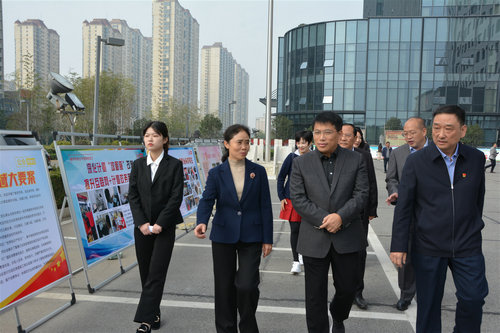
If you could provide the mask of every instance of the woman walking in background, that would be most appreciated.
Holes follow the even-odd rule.
[[[238,333],[238,325],[240,333],[258,333],[258,327],[255,315],[259,298],[259,274],[260,256],[266,257],[271,252],[273,240],[273,221],[271,201],[266,171],[263,167],[246,159],[250,146],[250,132],[247,126],[236,124],[227,128],[224,134],[224,144],[226,151],[222,158],[223,163],[209,171],[205,189],[197,211],[197,225],[194,231],[196,237],[204,239],[213,206],[216,201],[216,212],[212,222],[211,234],[215,292],[215,325],[218,333]],[[237,312],[240,316],[239,326],[237,322]]]
[[[310,151],[313,136],[311,131],[299,131],[295,133],[296,150],[288,155],[284,161],[277,178],[277,188],[278,196],[281,202],[280,218],[284,220],[288,220],[290,225],[290,242],[292,251],[293,259],[292,267],[290,272],[293,274],[299,274],[301,271],[301,256],[296,250],[300,226],[301,217],[295,210],[290,199],[289,181],[292,170],[293,159]]]
[[[369,152],[370,152],[370,148],[369,144],[365,141],[363,134],[363,133],[360,127],[355,127],[356,133],[356,140],[354,143],[354,147],[356,148],[363,149]]]
[[[160,308],[166,276],[174,245],[176,224],[182,223],[183,219],[179,208],[182,202],[183,194],[183,163],[167,154],[169,137],[167,127],[164,122],[155,121],[147,124],[143,131],[144,143],[148,151],[148,155],[134,161],[130,174],[128,198],[134,221],[134,233],[136,253],[141,280],[142,290],[134,321],[141,324],[136,333],[148,333],[153,329],[160,329]]]

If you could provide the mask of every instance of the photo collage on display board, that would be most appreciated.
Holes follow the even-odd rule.
[[[89,191],[85,192],[77,193],[77,197],[85,229],[87,242],[90,243],[126,228],[126,224],[124,216],[124,210],[129,211],[128,200],[128,190],[129,186],[128,183]]]
[[[195,166],[190,166],[188,167],[184,167],[184,191],[183,195],[184,199],[184,204],[187,211],[191,211],[195,207],[197,207],[202,193],[202,189],[200,179]]]

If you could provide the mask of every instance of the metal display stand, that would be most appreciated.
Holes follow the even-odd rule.
[[[71,281],[71,268],[69,260],[67,257],[67,252],[66,247],[60,226],[60,219],[57,222],[57,227],[63,251],[66,257],[66,263],[68,270],[68,274],[49,284],[33,292],[10,305],[8,305],[4,308],[0,309],[0,313],[7,310],[11,307],[13,307],[16,319],[18,333],[23,333],[31,331],[57,315],[76,303],[75,293]],[[23,303],[29,300],[35,296],[56,286],[67,279],[69,285],[71,298],[70,301],[64,304],[55,310],[24,329],[23,329],[19,312],[18,305]],[[50,176],[47,168],[45,168],[45,174],[48,180],[49,190],[53,204],[52,207],[54,211],[54,217],[57,217],[56,204],[52,186],[50,180]],[[42,146],[17,146],[13,147],[0,147],[0,150],[40,150],[41,153]],[[43,159],[43,165],[47,165],[44,154],[40,153]]]

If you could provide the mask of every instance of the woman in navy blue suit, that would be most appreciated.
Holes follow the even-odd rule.
[[[250,144],[250,132],[247,126],[236,124],[227,128],[224,134],[224,144],[226,151],[222,159],[223,163],[209,171],[205,189],[197,211],[197,226],[194,231],[197,238],[205,238],[205,234],[215,201],[216,203],[216,212],[212,222],[210,237],[212,244],[215,290],[215,325],[218,333],[238,333],[238,326],[241,333],[255,333],[259,331],[255,316],[259,297],[259,274],[260,256],[266,257],[272,251],[273,235],[273,218],[268,179],[264,168],[246,159]],[[237,322],[237,311],[240,316],[239,326]]]

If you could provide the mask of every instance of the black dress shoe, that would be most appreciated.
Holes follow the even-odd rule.
[[[157,330],[159,329],[161,324],[161,320],[159,315],[158,314],[155,318],[154,322],[151,325],[151,329],[153,330]]]
[[[144,323],[142,323],[138,329],[137,328],[136,333],[150,333],[151,331],[151,326],[148,325]]]
[[[331,332],[334,333],[345,333],[345,327],[343,323],[343,321],[336,321],[334,318],[332,322]]]
[[[359,294],[355,297],[354,301],[354,305],[355,303],[360,309],[365,310],[368,308],[368,305],[366,301],[361,294]]]
[[[404,311],[408,309],[408,307],[411,303],[411,301],[407,301],[407,300],[399,299],[396,305],[396,308],[400,311]]]

